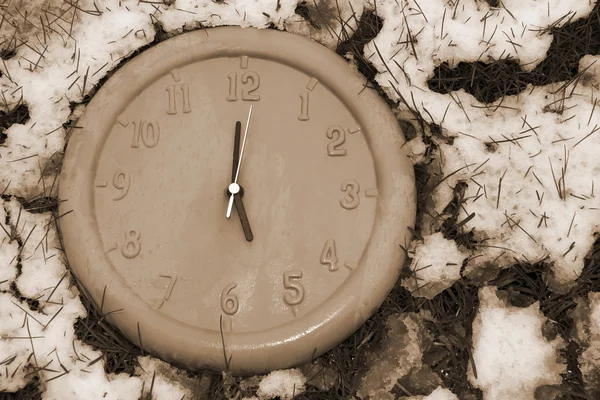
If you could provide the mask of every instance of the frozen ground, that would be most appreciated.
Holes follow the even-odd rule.
[[[0,243],[0,390],[20,399],[285,399],[294,398],[430,399],[591,399],[600,397],[600,287],[596,235],[600,218],[595,179],[600,171],[600,101],[600,11],[594,0],[370,0],[308,0],[163,0],[4,0],[0,2],[0,191],[2,195]],[[111,330],[81,296],[71,277],[56,234],[56,178],[63,150],[73,123],[104,77],[139,50],[186,30],[221,25],[237,25],[286,30],[315,39],[347,58],[350,64],[374,81],[407,128],[409,153],[418,173],[419,219],[413,243],[402,244],[410,256],[401,280],[378,313],[351,338],[310,365],[243,380],[224,373],[191,374],[140,353]]]

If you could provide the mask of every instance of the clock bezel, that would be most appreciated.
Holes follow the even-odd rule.
[[[225,338],[226,354],[233,355],[229,369],[237,374],[254,374],[287,367],[311,360],[344,340],[375,312],[395,284],[406,257],[399,245],[407,245],[411,239],[410,229],[415,225],[416,199],[413,167],[403,148],[405,140],[397,121],[390,109],[373,89],[366,87],[366,79],[352,70],[342,58],[316,42],[286,32],[235,27],[219,27],[184,33],[159,44],[139,54],[114,73],[91,100],[66,148],[59,184],[59,215],[74,210],[58,221],[68,261],[75,276],[91,296],[96,306],[103,305],[103,311],[122,310],[107,317],[129,340],[164,359],[193,369],[206,368],[225,369],[225,362],[221,334],[217,331],[195,328],[169,318],[151,308],[131,291],[121,276],[112,272],[112,264],[105,253],[95,219],[94,182],[98,155],[117,118],[124,106],[153,82],[179,66],[212,58],[247,56],[267,59],[289,65],[315,78],[337,96],[354,117],[360,126],[373,157],[378,188],[375,219],[371,236],[356,269],[334,294],[312,311],[288,323],[263,331],[243,333],[227,332]],[[160,341],[162,335],[172,336],[170,341]]]

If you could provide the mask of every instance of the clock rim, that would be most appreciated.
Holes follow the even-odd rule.
[[[391,110],[373,89],[366,87],[366,78],[351,69],[343,59],[330,50],[312,40],[283,31],[228,26],[186,32],[158,44],[142,52],[117,70],[92,98],[67,145],[59,182],[59,215],[75,209],[58,221],[64,249],[72,271],[81,285],[91,296],[93,302],[105,311],[122,310],[107,317],[130,341],[166,360],[193,368],[226,368],[221,332],[186,325],[152,309],[135,294],[118,274],[111,273],[111,263],[104,251],[95,218],[94,191],[93,183],[98,160],[96,156],[113,127],[120,110],[151,83],[178,67],[205,59],[242,56],[259,57],[286,64],[316,78],[338,97],[361,127],[373,158],[378,189],[375,219],[367,245],[356,269],[328,299],[306,314],[288,323],[262,331],[223,334],[227,356],[234,354],[228,369],[239,375],[260,373],[306,362],[330,349],[348,337],[374,313],[394,286],[405,260],[400,245],[408,245],[412,236],[409,228],[415,227],[416,195],[412,165],[403,148],[405,141],[400,127]],[[176,333],[172,340],[160,343],[159,336]],[[263,340],[267,333],[271,340]],[[316,348],[310,343],[320,343]]]

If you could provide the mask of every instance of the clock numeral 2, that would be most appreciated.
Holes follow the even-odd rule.
[[[220,301],[222,310],[228,315],[232,315],[238,312],[239,306],[239,301],[236,295],[230,292],[237,287],[237,284],[231,283],[224,288],[221,294]]]
[[[347,150],[343,146],[346,140],[346,136],[344,128],[338,125],[334,125],[329,127],[326,133],[327,138],[331,140],[327,146],[327,152],[329,156],[333,157],[340,156],[344,156],[347,154]]]
[[[188,83],[183,83],[179,84],[174,84],[167,86],[166,90],[168,93],[168,106],[167,115],[174,115],[178,114],[178,108],[176,98],[177,88],[181,93],[182,97],[183,109],[182,108],[183,113],[190,113],[191,109],[189,95],[189,91],[190,91]]]
[[[146,121],[146,120],[139,119],[133,122],[133,128],[134,130],[131,145],[132,148],[140,148],[140,137],[144,146],[148,148],[152,148],[156,146],[159,140],[160,134],[160,129],[159,125],[157,121],[151,119]]]
[[[241,92],[241,99],[244,101],[260,101],[260,95],[253,93],[260,87],[260,77],[256,72],[248,71],[241,75],[240,82],[242,87]],[[229,93],[225,100],[233,102],[238,100],[238,93],[237,89],[238,85],[238,72],[233,72],[227,75],[229,82]]]
[[[304,298],[304,288],[300,282],[298,282],[302,277],[302,270],[284,271],[283,278],[283,282],[284,288],[288,291],[283,295],[284,300],[288,305],[293,306],[300,304]]]
[[[138,230],[132,229],[134,230],[129,230],[125,233],[125,237],[126,241],[122,244],[121,248],[121,252],[123,256],[129,259],[135,258],[140,253],[141,249],[141,244],[140,242],[141,234]]]

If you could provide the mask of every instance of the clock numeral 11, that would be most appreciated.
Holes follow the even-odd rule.
[[[189,95],[189,83],[183,83],[179,84],[174,84],[167,86],[166,90],[168,93],[168,106],[167,115],[174,115],[178,114],[178,109],[177,105],[176,96],[177,89],[179,89],[182,95],[183,113],[190,113],[191,109]]]

